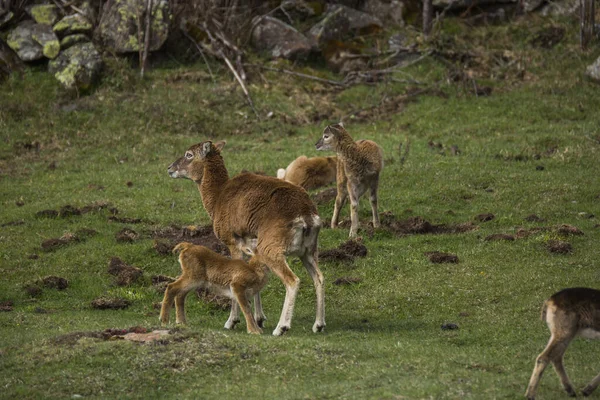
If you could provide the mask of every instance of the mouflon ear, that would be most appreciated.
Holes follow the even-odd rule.
[[[214,143],[215,148],[220,152],[226,144],[226,142],[225,140],[221,140]]]
[[[343,122],[341,121],[336,125],[338,125],[343,128],[344,128]]]
[[[203,158],[205,158],[210,152],[212,147],[212,143],[211,141],[207,141],[203,143],[202,144],[201,153],[200,153]]]

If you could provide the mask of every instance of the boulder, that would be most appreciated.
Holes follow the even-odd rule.
[[[331,5],[327,10],[325,17],[318,23],[311,28],[307,35],[312,44],[322,49],[333,41],[342,41],[348,38],[358,35],[371,33],[382,29],[383,25],[379,19],[363,12],[341,5]]]
[[[59,17],[59,10],[57,6],[53,4],[39,4],[30,7],[27,11],[30,16],[34,19],[36,23],[46,25],[52,25],[56,23]]]
[[[115,0],[107,10],[103,13],[99,27],[99,31],[100,37],[106,47],[112,51],[119,53],[137,52],[143,47],[143,43],[139,43],[139,37],[143,37],[144,32],[138,33],[138,15],[142,22],[140,28],[144,28],[146,0]],[[149,50],[154,51],[159,49],[167,39],[169,31],[169,5],[167,0],[154,0],[151,15],[151,32],[149,44]]]
[[[523,10],[524,12],[529,13],[537,9],[543,4],[545,0],[522,0],[522,4]]]
[[[89,42],[90,42],[90,38],[87,35],[83,34],[72,34],[74,35],[69,35],[64,37],[60,42],[60,45],[61,49],[65,50],[70,47],[78,43]]]
[[[384,22],[393,24],[395,25],[404,26],[404,19],[405,7],[404,3],[398,0],[392,0],[388,2],[385,2],[381,0],[369,0],[371,1],[366,1],[362,7],[362,11],[367,13],[375,17]]]
[[[40,24],[35,24],[32,29],[32,39],[40,45],[42,46],[42,52],[44,56],[50,59],[53,59],[57,57],[60,51],[60,43],[57,37],[54,33],[50,25]]]
[[[49,63],[49,72],[52,73],[64,88],[71,90],[87,89],[92,85],[100,73],[103,63],[100,53],[96,49],[93,44],[88,42],[76,44],[66,50],[61,52],[57,58]]]
[[[87,18],[80,14],[74,14],[65,17],[58,22],[53,27],[54,32],[60,37],[64,37],[68,35],[79,33],[88,34],[92,31],[93,27]]]
[[[294,20],[305,20],[315,16],[320,15],[324,12],[325,6],[324,4],[317,2],[309,2],[302,0],[282,0],[280,7],[280,11],[277,15],[281,18],[291,18]]]
[[[273,17],[265,16],[267,17],[257,17],[253,22],[254,28],[252,32],[252,45],[259,50],[268,52],[272,58],[299,59],[307,57],[311,50],[311,46],[308,39],[291,26]]]
[[[43,47],[36,41],[32,37],[34,26],[36,26],[35,21],[28,20],[21,23],[14,29],[10,32],[7,38],[7,43],[11,49],[15,51],[21,60],[26,61],[33,61],[41,59],[43,56]]]
[[[578,15],[580,7],[580,0],[557,0],[559,1],[548,2],[548,4],[544,5],[541,10],[541,14],[544,16],[552,16],[556,17]]]
[[[590,78],[598,82],[600,82],[600,56],[593,64],[589,65],[586,69],[586,75]]]

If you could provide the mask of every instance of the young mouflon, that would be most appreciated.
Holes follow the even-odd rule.
[[[305,190],[300,187],[273,177],[242,173],[230,179],[221,152],[226,142],[205,141],[192,146],[177,160],[168,167],[168,174],[174,178],[186,178],[194,181],[199,189],[203,205],[212,220],[214,233],[229,249],[233,259],[243,258],[236,241],[240,238],[251,237],[256,239],[256,250],[265,264],[284,283],[286,290],[284,303],[280,318],[273,335],[281,335],[290,329],[295,302],[299,288],[299,279],[290,268],[286,259],[287,255],[299,257],[313,281],[316,293],[316,318],[312,330],[319,333],[325,326],[325,313],[323,276],[318,266],[318,253],[317,242],[321,224],[316,208]],[[255,315],[259,326],[265,318],[260,301],[260,294],[255,294]],[[233,300],[232,309],[226,327],[232,328],[239,319],[239,309]]]
[[[216,253],[205,247],[186,242],[181,242],[173,250],[174,254],[179,252],[178,258],[182,272],[178,279],[167,286],[161,308],[160,321],[164,324],[168,323],[170,310],[175,302],[176,310],[176,324],[186,324],[185,307],[185,298],[190,291],[199,288],[204,288],[214,293],[236,299],[245,317],[248,333],[258,334],[263,333],[251,312],[249,300],[253,295],[260,292],[267,282],[268,278],[268,270],[257,254],[247,247],[242,250],[251,257],[247,262],[239,259],[233,260]]]
[[[369,198],[372,210],[373,225],[376,229],[380,225],[378,211],[378,195],[379,175],[383,168],[383,152],[380,146],[370,140],[362,140],[354,141],[345,129],[342,123],[339,123],[325,127],[321,138],[316,144],[316,150],[331,150],[336,152],[338,162],[337,167],[337,193],[331,225],[332,230],[337,226],[340,211],[349,195],[351,206],[351,222],[350,237],[355,237],[359,226],[358,207],[360,197],[369,190]]]
[[[336,181],[337,161],[337,156],[323,157],[314,157],[308,158],[303,155],[297,158],[289,164],[287,168],[282,168],[277,171],[277,178],[281,179],[302,187],[307,190],[315,189],[329,184]]]
[[[547,365],[551,362],[559,378],[564,389],[570,396],[575,397],[576,393],[567,375],[563,365],[563,356],[570,342],[577,336],[593,339],[600,339],[600,290],[585,288],[568,288],[554,294],[544,302],[541,317],[548,325],[551,335],[549,342],[543,352],[537,357],[531,378],[525,396],[531,400],[535,399],[537,388],[541,377]],[[590,395],[600,383],[600,373],[581,391],[584,396]]]

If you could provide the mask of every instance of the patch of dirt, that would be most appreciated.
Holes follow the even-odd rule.
[[[446,233],[451,234],[463,233],[479,229],[479,227],[471,222],[449,225],[444,224],[434,225],[420,216],[411,217],[404,220],[399,220],[389,211],[380,214],[380,218],[382,227],[386,228],[392,232],[400,236],[412,234],[442,234]]]
[[[138,239],[139,238],[139,234],[135,231],[129,228],[124,228],[122,229],[116,233],[115,238],[117,242],[122,243],[131,243]]]
[[[0,312],[8,312],[13,311],[13,309],[14,303],[11,301],[4,301],[0,302]]]
[[[39,258],[38,254],[33,253],[35,254],[30,254],[28,257],[28,259],[33,260],[39,259]]]
[[[58,213],[58,217],[65,218],[73,216],[78,216],[82,214],[81,210],[71,205],[66,205],[62,207],[61,207]]]
[[[319,252],[319,259],[327,261],[344,262],[349,263],[353,262],[356,257],[364,257],[367,255],[368,251],[367,247],[363,244],[361,239],[355,239],[357,240],[350,239],[340,245],[336,248]]]
[[[545,219],[535,214],[530,214],[524,218],[525,221],[532,222],[544,222],[545,220]]]
[[[52,339],[51,340],[53,344],[58,345],[65,345],[72,346],[76,344],[81,338],[86,338],[105,339],[103,332],[98,332],[89,331],[85,332],[74,332],[67,334],[58,336]]]
[[[318,192],[311,195],[311,198],[313,202],[317,205],[323,205],[331,202],[334,201],[337,195],[337,189],[335,188],[330,188]]]
[[[128,224],[136,224],[141,223],[144,221],[142,219],[138,218],[122,217],[118,217],[114,215],[107,219],[111,222],[123,223]]]
[[[547,248],[549,252],[559,254],[566,254],[571,253],[573,249],[571,244],[567,242],[558,240],[549,240],[546,245]]]
[[[453,323],[444,323],[446,324],[442,324],[441,327],[442,330],[455,330],[459,329],[459,326],[457,324]]]
[[[25,224],[25,221],[21,219],[21,220],[10,221],[2,224],[1,223],[0,227],[17,226]]]
[[[183,227],[173,226],[160,228],[151,233],[155,241],[153,246],[158,253],[164,255],[170,255],[172,250],[176,244],[184,241],[204,246],[224,256],[230,256],[229,249],[215,236],[211,224],[204,226],[189,226]]]
[[[565,36],[565,28],[558,26],[553,26],[542,29],[538,32],[529,43],[534,47],[537,47],[546,49],[550,49],[557,45]]]
[[[362,279],[353,277],[340,277],[333,282],[334,285],[350,285],[359,283],[363,280]]]
[[[430,261],[430,262],[438,264],[443,263],[458,263],[459,259],[457,255],[450,253],[441,252],[437,251],[432,251],[434,252],[425,252],[424,255],[427,256]]]
[[[97,201],[83,207],[79,208],[75,207],[71,205],[65,205],[61,207],[58,211],[50,209],[40,211],[35,214],[36,217],[41,218],[55,218],[60,217],[65,218],[73,216],[78,216],[89,213],[89,212],[100,211],[110,206],[110,203],[103,201]]]
[[[166,330],[154,331],[150,331],[146,328],[139,326],[136,326],[125,329],[115,328],[108,328],[103,331],[92,331],[74,332],[58,336],[52,339],[51,342],[56,345],[67,345],[71,346],[76,344],[81,338],[91,338],[105,340],[113,340],[122,339],[140,342],[147,342],[159,339],[171,333],[171,331]]]
[[[508,241],[512,241],[516,240],[514,235],[498,233],[499,234],[492,234],[484,238],[485,241],[503,241],[501,240]]]
[[[36,283],[30,283],[23,286],[23,290],[27,293],[28,296],[33,297],[37,297],[41,295],[43,291],[41,287]]]
[[[209,304],[215,308],[219,310],[227,311],[231,309],[231,300],[227,297],[214,294],[210,292],[206,289],[198,288],[196,292],[197,297],[204,302]]]
[[[41,285],[49,289],[66,290],[64,289],[68,288],[69,284],[68,280],[64,278],[56,276],[49,276],[42,278],[40,281]]]
[[[493,220],[495,217],[495,215],[491,213],[482,213],[484,214],[480,214],[475,217],[475,220],[481,222],[487,222]]]
[[[121,298],[115,298],[101,297],[96,299],[91,302],[91,306],[96,309],[125,309],[131,305],[131,301]]]
[[[559,234],[567,236],[572,235],[584,235],[584,233],[578,228],[572,225],[567,224],[563,224],[559,226],[558,225],[557,231]]]
[[[43,210],[36,213],[35,216],[39,218],[54,218],[58,217],[58,212],[59,211],[47,209],[49,210]]]
[[[41,246],[42,250],[48,252],[53,251],[59,248],[75,242],[80,242],[85,240],[97,234],[95,230],[87,228],[82,228],[73,233],[66,232],[62,237],[58,238],[54,238],[48,239],[42,242]]]
[[[128,286],[134,283],[140,279],[143,275],[143,271],[137,267],[131,266],[127,264],[117,257],[112,257],[109,263],[107,272],[112,275],[117,277],[115,283],[119,286]]]

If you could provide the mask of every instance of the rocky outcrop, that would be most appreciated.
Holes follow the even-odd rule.
[[[26,61],[33,61],[38,60],[45,56],[49,58],[55,58],[60,50],[60,45],[58,39],[49,25],[45,25],[37,24],[32,21],[24,21],[9,33],[7,40],[7,44],[16,52],[21,60]]]
[[[53,74],[63,87],[69,90],[84,90],[89,88],[98,77],[103,65],[101,56],[92,43],[79,43],[61,52],[57,58],[49,63],[49,72]]]
[[[577,15],[579,12],[580,4],[580,0],[559,0],[550,2],[542,7],[541,12],[542,16],[564,16]]]
[[[310,29],[307,36],[316,47],[322,49],[332,41],[342,41],[350,37],[358,35],[371,33],[382,29],[383,25],[379,19],[363,12],[341,5],[331,5],[327,10],[325,17],[317,24]]]
[[[253,22],[254,28],[252,32],[252,43],[254,47],[261,51],[268,52],[271,58],[299,59],[307,57],[311,50],[311,45],[307,38],[291,26],[275,18],[266,16],[267,17],[257,17]]]
[[[145,32],[138,32],[139,24],[143,30],[146,12],[146,0],[115,0],[103,14],[100,22],[99,29],[100,37],[106,47],[110,50],[119,53],[138,52],[144,45],[139,41]],[[169,31],[169,8],[167,0],[154,0],[151,15],[151,32],[149,44],[149,50],[154,51],[159,49],[167,39]],[[138,24],[138,18],[142,23]]]

